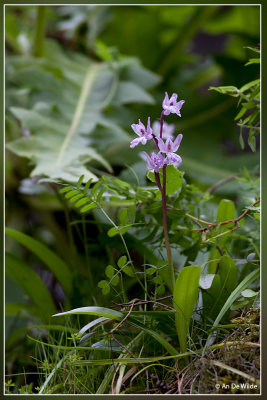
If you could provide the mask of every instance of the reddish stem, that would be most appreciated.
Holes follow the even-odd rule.
[[[162,139],[163,128],[164,118],[164,109],[161,114],[160,121],[160,138]]]
[[[154,172],[155,180],[160,191],[161,191],[162,199],[162,206],[163,224],[165,243],[166,250],[168,259],[168,264],[170,281],[172,290],[174,289],[175,281],[175,280],[172,257],[171,250],[168,233],[167,216],[167,212],[166,191],[166,169],[167,165],[163,165],[163,173],[162,186],[160,180],[160,176],[158,172]]]

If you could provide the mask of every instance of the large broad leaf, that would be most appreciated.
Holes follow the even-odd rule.
[[[222,199],[219,204],[219,205],[217,213],[217,220],[218,222],[222,222],[231,220],[235,219],[235,205],[233,201],[226,199]],[[227,230],[232,228],[235,224],[230,223],[220,227],[220,231],[223,232]]]
[[[189,326],[190,321],[196,301],[197,301],[198,293],[199,282],[201,271],[201,266],[189,266],[184,268],[183,268],[179,274],[175,284],[173,296],[173,302],[174,308],[178,311],[175,315],[175,320],[176,328],[180,344],[181,352],[185,352],[187,345],[187,337]]]
[[[182,181],[181,177],[184,175],[172,165],[167,165],[166,172],[166,194],[169,195],[176,193],[176,191],[182,187]],[[155,172],[149,171],[147,175],[148,178],[153,182],[155,182],[155,178],[154,173]],[[161,184],[163,184],[163,172],[161,168],[159,172]]]
[[[9,57],[7,63],[7,93],[6,104],[11,114],[19,121],[22,128],[27,135],[7,144],[7,148],[17,154],[30,159],[35,167],[31,172],[31,176],[46,176],[50,178],[74,182],[84,174],[84,182],[91,178],[98,179],[88,168],[88,164],[96,163],[111,172],[111,166],[106,160],[96,149],[104,147],[96,145],[95,140],[92,136],[95,130],[102,126],[110,130],[108,134],[110,146],[112,140],[116,143],[129,141],[129,136],[116,122],[116,118],[109,116],[111,107],[115,108],[131,102],[137,102],[151,104],[154,100],[142,87],[135,76],[126,73],[134,65],[139,74],[146,76],[148,72],[134,59],[127,59],[127,63],[120,61],[115,69],[103,62],[96,63],[89,58],[77,53],[64,53],[60,47],[54,42],[46,41],[45,54],[41,60],[28,56]],[[123,71],[125,80],[120,82],[119,75]],[[24,92],[22,102],[21,95],[22,88]],[[155,84],[155,78],[150,85]]]
[[[231,257],[227,256],[221,256],[218,262],[217,273],[214,277],[212,284],[209,288],[202,288],[207,290],[203,291],[203,295],[204,309],[206,314],[214,321],[221,309],[230,295],[236,287],[237,283],[237,270],[235,262]],[[227,313],[224,317],[227,318]],[[215,270],[212,271],[215,272]]]
[[[91,117],[96,125],[97,119],[93,116],[94,106],[100,103],[98,93],[102,94],[102,103],[106,94],[106,90],[101,92],[99,86],[99,81],[103,81],[103,87],[110,87],[112,81],[112,77],[104,71],[103,66],[97,64],[89,63],[79,77],[79,81],[81,85],[80,92],[76,94],[76,91],[72,94],[76,100],[72,110],[70,110],[71,120],[57,120],[55,113],[51,112],[49,116],[45,116],[42,110],[35,109],[29,110],[12,106],[10,110],[15,117],[19,119],[24,129],[30,130],[31,136],[21,138],[7,145],[8,148],[17,154],[31,159],[34,163],[35,167],[31,173],[31,176],[48,176],[55,179],[62,179],[68,181],[76,180],[80,175],[85,174],[85,180],[92,178],[96,180],[95,175],[91,173],[85,168],[85,164],[95,159],[102,164],[111,172],[111,167],[96,151],[89,147],[89,139],[83,136],[86,131],[86,119]],[[95,111],[96,115],[99,114],[100,109]],[[82,118],[85,113],[86,117]]]
[[[5,262],[6,260],[6,274],[18,284],[22,288],[32,301],[38,309],[39,313],[38,317],[45,322],[49,322],[51,316],[56,310],[53,300],[48,290],[41,279],[34,270],[20,259],[12,254],[6,252]]]

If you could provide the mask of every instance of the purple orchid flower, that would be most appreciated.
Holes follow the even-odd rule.
[[[165,139],[172,137],[173,131],[174,133],[175,125],[173,124],[168,124],[165,122],[163,122],[162,137]],[[152,124],[152,129],[155,135],[160,136],[160,122],[158,121],[154,121],[153,126]]]
[[[159,168],[162,168],[165,163],[165,162],[164,158],[160,152],[157,154],[153,152],[151,154],[151,156],[150,156],[145,152],[144,151],[140,153],[140,156],[146,161],[148,169],[150,170],[154,170],[155,172],[159,172]]]
[[[139,124],[132,124],[131,126],[134,131],[139,137],[130,142],[130,148],[134,148],[136,146],[140,143],[144,145],[146,144],[147,140],[149,140],[153,138],[152,134],[152,130],[150,126],[150,117],[148,117],[147,127],[146,129],[144,125],[140,120],[139,118]]]
[[[165,92],[165,97],[162,104],[163,110],[164,115],[169,115],[170,113],[174,113],[181,117],[181,115],[180,110],[183,105],[186,102],[183,100],[177,102],[177,97],[179,96],[175,93],[174,92],[169,100],[168,92]]]
[[[158,139],[158,144],[160,152],[166,153],[166,157],[164,161],[165,164],[172,164],[175,166],[181,165],[182,159],[179,155],[175,154],[179,147],[183,136],[182,134],[179,134],[176,138],[174,142],[172,141],[172,137],[168,138],[165,144],[161,138]]]
[[[166,140],[166,144],[161,138],[158,138],[158,142],[159,150],[164,153],[173,153],[177,151],[180,145],[183,135],[181,134],[179,134],[176,138],[174,142],[172,141],[172,137],[170,137]]]

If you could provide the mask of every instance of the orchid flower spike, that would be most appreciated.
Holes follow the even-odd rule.
[[[169,93],[165,92],[165,97],[162,104],[163,110],[164,115],[168,115],[171,113],[177,114],[177,115],[181,117],[181,115],[180,110],[183,105],[185,102],[184,100],[180,100],[178,103],[177,100],[178,95],[175,93],[174,92],[169,100],[168,94]]]
[[[136,146],[140,143],[144,145],[146,144],[147,140],[149,140],[153,138],[152,134],[152,130],[150,126],[150,117],[148,117],[147,127],[146,129],[144,125],[140,120],[139,118],[139,124],[132,124],[131,126],[134,131],[139,137],[130,142],[130,148],[134,148]]]

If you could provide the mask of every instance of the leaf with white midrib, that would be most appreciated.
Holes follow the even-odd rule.
[[[96,176],[85,167],[86,163],[95,160],[101,164],[110,172],[112,172],[110,165],[97,151],[88,146],[90,140],[81,134],[80,124],[88,112],[91,116],[95,114],[95,125],[103,104],[98,101],[95,106],[92,99],[89,107],[88,102],[98,78],[99,72],[103,70],[105,86],[102,93],[101,102],[106,91],[110,86],[110,75],[105,75],[105,69],[101,63],[91,63],[87,70],[84,78],[80,80],[80,85],[81,89],[77,104],[72,117],[69,128],[67,119],[63,122],[54,117],[45,115],[38,109],[29,110],[17,107],[11,107],[10,111],[20,120],[23,127],[31,131],[31,137],[23,137],[7,144],[9,149],[19,155],[32,159],[36,167],[31,171],[31,176],[48,176],[55,179],[62,179],[68,181],[76,181],[80,175],[84,175],[84,182],[91,178],[95,181],[97,180]],[[89,126],[88,129],[93,128]]]
[[[47,177],[53,181],[64,180],[72,183],[77,181],[82,174],[85,182],[90,179],[97,180],[97,176],[90,171],[90,165],[93,161],[111,172],[113,171],[108,160],[112,163],[118,158],[117,144],[121,144],[129,149],[129,139],[128,134],[121,125],[126,123],[120,112],[121,106],[130,103],[140,103],[151,104],[154,100],[145,90],[155,85],[158,79],[155,75],[144,69],[136,59],[126,58],[119,60],[116,69],[103,62],[96,62],[84,55],[70,51],[66,53],[55,41],[46,40],[44,58],[38,59],[28,56],[7,56],[7,97],[6,106],[19,123],[21,128],[30,132],[30,136],[22,136],[18,139],[7,143],[7,148],[19,156],[28,158],[34,167],[29,176]],[[21,102],[21,88],[28,88],[25,103]]]
[[[89,95],[96,75],[99,68],[99,65],[95,63],[88,71],[83,84],[82,89],[78,103],[73,117],[72,123],[65,139],[63,143],[59,152],[58,158],[56,162],[56,166],[60,164],[65,151],[69,144],[72,137],[75,133],[85,107],[86,101]]]

